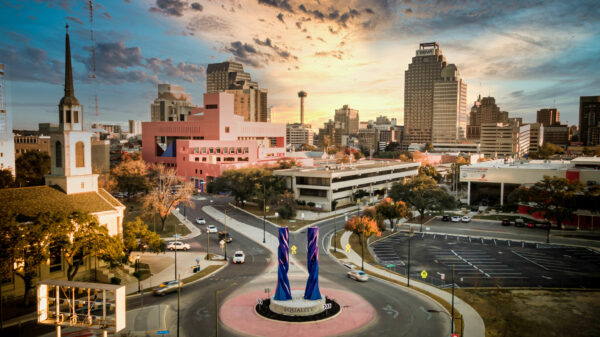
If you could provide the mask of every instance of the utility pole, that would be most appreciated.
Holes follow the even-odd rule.
[[[225,208],[224,213],[225,216],[224,221],[225,232],[224,241],[224,248],[225,248],[224,252],[224,257],[225,261],[228,261],[227,254],[227,241],[228,237],[227,226],[227,216],[226,211],[227,213],[227,208]]]
[[[178,287],[177,306],[177,337],[181,336],[180,335],[180,293],[181,285],[179,282],[177,283]],[[176,279],[179,280],[179,279],[180,278]]]
[[[408,253],[407,270],[407,287],[410,287],[410,253],[411,249],[410,248],[411,236],[409,233],[408,240]]]
[[[263,206],[263,243],[266,243],[266,213],[267,209],[266,202],[266,188],[264,182],[263,183],[263,195],[264,199]]]
[[[454,269],[455,265],[453,263],[452,268],[452,303],[451,322],[451,332],[453,335],[454,331],[454,287]]]
[[[334,209],[334,216],[333,220],[334,224],[334,253],[337,253],[337,238],[336,221],[336,209]]]

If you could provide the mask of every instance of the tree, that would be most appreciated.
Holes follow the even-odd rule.
[[[420,175],[424,175],[428,176],[432,178],[437,182],[438,182],[438,184],[441,179],[441,175],[437,172],[436,168],[431,165],[427,164],[426,165],[420,166],[418,170],[418,174]]]
[[[375,208],[377,213],[382,217],[388,220],[393,231],[395,227],[397,220],[406,217],[408,213],[407,207],[405,202],[401,201],[394,202],[390,197],[383,199]]]
[[[145,208],[158,214],[161,221],[161,231],[164,231],[167,218],[173,209],[179,205],[194,207],[190,199],[194,189],[191,183],[184,181],[177,176],[175,169],[166,167],[160,164],[153,166],[153,175],[158,179],[153,179],[159,183],[144,197],[142,203]]]
[[[123,241],[126,255],[129,256],[132,251],[140,249],[144,250],[147,249],[152,252],[156,252],[156,253],[165,251],[166,246],[164,242],[157,233],[149,230],[146,224],[137,216],[135,220],[125,223],[123,227]]]
[[[538,152],[531,153],[530,152],[529,157],[533,159],[547,159],[551,157],[556,154],[560,154],[564,153],[564,149],[563,148],[559,146],[549,142],[545,142],[539,149]]]
[[[313,145],[311,145],[307,143],[304,143],[299,146],[300,151],[315,151],[317,148]]]
[[[363,211],[362,215],[363,217],[367,217],[375,221],[378,227],[379,231],[384,231],[385,229],[384,217],[379,213],[376,211],[375,207],[366,207]]]
[[[14,183],[13,174],[12,176],[12,171],[8,169],[3,169],[1,170],[0,171],[0,189],[12,187]]]
[[[111,174],[115,181],[115,188],[120,192],[126,193],[128,198],[139,192],[146,191],[148,188],[148,169],[146,164],[143,160],[132,157],[125,157],[123,161],[112,169]]]
[[[293,159],[287,160],[283,159],[278,161],[278,169],[289,169],[296,166],[301,166],[295,161],[297,160]]]
[[[285,190],[285,182],[282,177],[273,175],[272,171],[259,168],[243,168],[245,169],[228,170],[224,171],[222,175],[213,182],[211,189],[212,193],[226,192],[230,192],[238,205],[243,204],[243,201],[250,200],[254,200],[261,204],[266,200],[267,205],[278,203]]]
[[[427,142],[424,147],[424,151],[428,152],[432,152],[434,149],[433,144],[431,142]]]
[[[537,182],[530,187],[519,187],[519,191],[515,193],[515,196],[520,202],[530,206],[529,213],[537,213],[544,217],[547,221],[555,220],[558,228],[561,228],[564,221],[573,217],[573,213],[579,208],[577,201],[576,195],[582,191],[583,187],[579,181],[570,181],[565,178],[545,176],[542,180]],[[550,231],[552,226],[550,224],[547,229],[547,243],[549,243]]]
[[[108,250],[115,250],[120,251],[120,258],[124,257],[122,246],[118,245],[116,250],[110,245],[115,245],[115,241],[107,239],[109,236],[107,227],[99,225],[97,218],[89,214],[85,213],[75,212],[69,215],[59,212],[51,213],[42,214],[40,218],[49,222],[49,225],[53,227],[53,245],[60,248],[67,266],[67,278],[70,282],[74,279],[85,259],[92,256],[103,256],[104,252]]]
[[[364,243],[365,237],[369,237],[375,235],[380,236],[381,233],[375,220],[366,216],[354,216],[346,222],[345,226],[345,230],[350,231],[358,235],[360,235],[361,239],[362,263],[363,264],[362,268],[364,271]]]
[[[434,210],[441,211],[455,206],[455,200],[445,191],[438,187],[434,179],[428,176],[416,176],[403,183],[396,183],[391,187],[390,195],[394,201],[403,201],[417,210],[420,214],[421,232],[423,224],[425,212]]]
[[[28,151],[16,159],[16,185],[21,187],[26,186],[35,186],[44,185],[44,176],[50,174],[50,170],[51,164],[49,155],[43,152],[35,151]]]
[[[468,165],[470,161],[469,158],[460,156],[456,158],[455,162],[451,165],[449,173],[446,176],[446,181],[449,186],[451,186],[451,190],[460,190],[460,168],[464,165]]]

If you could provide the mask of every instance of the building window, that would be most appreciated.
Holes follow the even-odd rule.
[[[55,165],[57,168],[61,168],[62,166],[62,145],[60,141],[57,141],[55,144],[55,153],[56,161]]]
[[[224,161],[229,162],[234,162],[235,160],[235,158],[233,157],[226,157],[225,156]]]
[[[249,148],[247,147],[244,148],[244,153],[248,154],[247,153],[249,152]]]
[[[207,150],[206,147],[203,147],[202,150],[201,154],[202,152],[202,154],[206,154]]]
[[[228,148],[226,147],[224,148],[223,149],[223,154],[228,154]]]
[[[193,153],[198,154],[199,153],[199,149],[200,148],[196,147],[195,146],[194,151]]]
[[[76,143],[75,148],[75,153],[76,167],[85,167],[85,153],[84,142],[80,141]]]
[[[225,132],[228,133],[230,132],[230,129],[227,125],[225,128]]]
[[[202,159],[203,162],[206,162],[207,160],[206,156],[205,158],[204,156]]]
[[[195,161],[198,162],[199,161],[199,157],[195,157]]]
[[[242,154],[242,148],[237,148],[237,152],[238,154]]]
[[[73,115],[74,123],[78,123],[78,113],[77,111],[73,111]]]
[[[209,148],[209,154],[214,154],[214,148],[210,147],[212,148]]]
[[[229,150],[230,155],[231,154],[234,154],[235,152],[235,148],[233,147],[232,146]]]
[[[219,154],[221,153],[221,148],[216,148],[216,153]]]
[[[222,161],[221,160],[221,157],[217,157],[216,160],[218,162]]]
[[[84,189],[85,185],[83,181],[81,184],[81,189]]]
[[[210,105],[206,105],[206,109],[217,109],[218,107],[218,105],[214,104],[208,104]]]
[[[66,123],[71,123],[71,112],[72,111],[68,110],[66,112]]]

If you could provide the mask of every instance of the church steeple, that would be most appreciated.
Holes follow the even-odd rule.
[[[66,34],[65,57],[65,74],[64,93],[64,97],[60,100],[60,105],[79,105],[78,101],[74,95],[74,91],[71,60],[70,43],[68,28],[68,23],[66,26]]]

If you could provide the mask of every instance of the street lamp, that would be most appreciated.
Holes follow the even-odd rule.
[[[337,237],[336,220],[336,210],[334,207],[334,216],[333,220],[334,224],[334,253],[337,253]]]
[[[177,275],[177,257],[178,243],[177,238],[178,240],[179,236],[177,233],[177,225],[174,226],[175,230],[175,233],[173,237],[175,238],[174,253],[175,251],[175,264],[174,262],[175,272],[174,270],[175,279],[178,280]],[[179,208],[175,209],[179,212]]]
[[[226,211],[227,213],[227,208],[225,208],[224,213],[224,229],[225,233],[224,240],[224,257],[225,261],[228,261],[227,254],[227,241],[228,237],[227,226],[227,216]]]
[[[270,211],[269,210],[269,206],[268,205],[267,207],[265,203],[263,210],[264,208],[263,217],[263,243],[266,243],[266,212]],[[266,199],[265,202],[266,203]]]
[[[135,259],[136,266],[135,264],[136,271],[136,276],[138,280],[138,293],[141,293],[140,276],[141,276],[139,270],[139,265],[140,257],[138,254],[135,258]]]
[[[408,238],[408,251],[407,270],[407,287],[410,287],[410,253],[411,249],[410,244],[412,236],[413,236],[412,233],[409,233]]]

